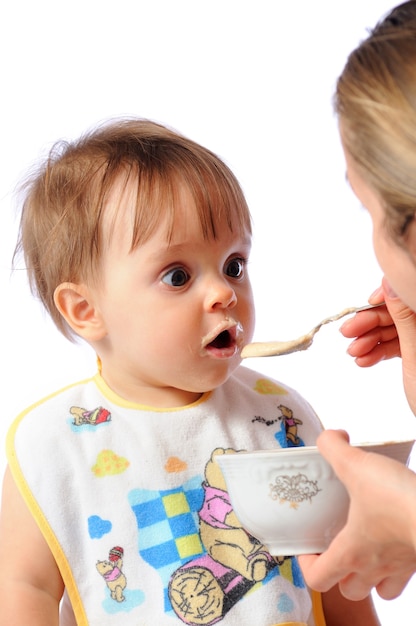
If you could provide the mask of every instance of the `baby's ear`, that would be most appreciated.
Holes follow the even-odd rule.
[[[72,328],[74,332],[88,342],[98,341],[106,335],[106,329],[102,318],[99,311],[95,305],[93,295],[90,289],[85,284],[66,283],[62,283],[55,289],[54,296],[54,301],[57,308],[68,324]]]

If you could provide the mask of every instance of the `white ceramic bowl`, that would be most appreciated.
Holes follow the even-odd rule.
[[[254,451],[220,455],[216,459],[224,476],[233,508],[244,529],[264,544],[272,555],[283,556],[323,552],[345,524],[348,512],[349,500],[346,490],[315,446]],[[353,444],[365,450],[384,454],[407,465],[414,441],[398,441],[393,442]]]

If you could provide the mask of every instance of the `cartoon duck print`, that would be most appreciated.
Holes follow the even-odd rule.
[[[122,571],[124,551],[122,547],[116,546],[109,551],[109,555],[107,560],[99,561],[96,564],[97,571],[104,579],[109,590],[110,590],[111,598],[117,602],[123,602],[125,599],[123,592],[127,585],[127,581],[125,576]]]
[[[76,406],[72,406],[70,409],[70,412],[74,419],[72,423],[76,426],[81,426],[85,424],[96,425],[101,423],[111,421],[111,416],[110,412],[106,409],[100,406],[92,410],[88,410],[84,408]]]

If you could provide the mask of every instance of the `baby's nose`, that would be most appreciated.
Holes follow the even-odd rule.
[[[207,291],[206,298],[206,307],[210,310],[217,308],[229,308],[235,306],[237,299],[236,294],[232,286],[225,280],[218,280],[211,284]]]

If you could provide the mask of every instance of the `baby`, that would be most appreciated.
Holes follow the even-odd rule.
[[[253,298],[247,271],[251,240],[250,214],[241,189],[230,169],[213,153],[168,128],[146,120],[132,119],[109,122],[70,144],[59,144],[27,186],[18,248],[23,251],[32,289],[66,337],[84,339],[98,355],[98,372],[47,397],[22,413],[11,427],[7,445],[9,466],[5,475],[0,533],[0,558],[8,567],[0,588],[0,624],[86,626],[209,624],[270,626],[274,624],[324,624],[342,626],[377,625],[370,600],[348,604],[334,588],[322,597],[306,588],[296,558],[273,559],[262,544],[244,531],[233,511],[215,456],[239,450],[313,444],[322,426],[307,402],[291,388],[240,366],[242,347],[252,339],[254,324]],[[285,429],[285,415],[292,415],[296,431]]]

